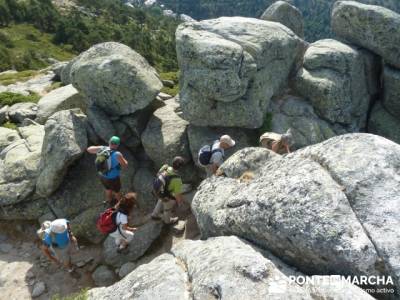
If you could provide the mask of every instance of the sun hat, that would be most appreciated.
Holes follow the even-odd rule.
[[[220,137],[220,142],[223,143],[224,143],[230,146],[231,147],[235,146],[236,142],[228,135],[224,135]]]
[[[65,219],[58,219],[51,222],[50,228],[51,232],[61,234],[59,233],[64,233],[67,229],[67,223]]]

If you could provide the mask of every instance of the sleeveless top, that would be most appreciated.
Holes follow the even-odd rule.
[[[120,152],[116,151],[112,151],[109,159],[111,160],[111,164],[110,169],[107,173],[102,176],[106,178],[107,179],[114,179],[120,177],[120,175],[121,169],[120,164],[117,158],[118,155],[120,155]]]

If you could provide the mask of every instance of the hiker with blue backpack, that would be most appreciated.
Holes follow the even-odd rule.
[[[198,156],[198,163],[205,168],[208,177],[216,174],[218,169],[224,162],[225,150],[234,147],[236,143],[229,135],[223,135],[217,140],[212,143],[213,144],[203,146],[200,150]]]
[[[92,154],[96,154],[96,158],[95,163],[96,169],[100,177],[100,180],[106,191],[106,199],[109,205],[112,206],[116,204],[120,200],[121,196],[121,182],[120,178],[121,168],[127,168],[128,164],[122,153],[117,150],[120,144],[120,137],[114,136],[110,138],[108,146],[92,146],[87,149],[88,152]]]
[[[158,200],[156,205],[150,217],[155,220],[160,220],[162,219],[165,224],[173,224],[178,221],[178,217],[171,217],[171,212],[175,205],[183,202],[183,195],[182,197],[183,185],[182,180],[179,174],[179,170],[186,164],[184,158],[178,156],[173,159],[172,166],[166,164],[162,166],[157,175],[153,183],[153,193]]]

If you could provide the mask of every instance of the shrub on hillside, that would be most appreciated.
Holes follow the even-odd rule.
[[[33,94],[26,96],[20,94],[9,92],[2,92],[4,93],[0,93],[0,107],[7,105],[11,106],[12,105],[18,103],[26,102],[30,102],[37,103],[40,98],[40,96],[36,94]]]

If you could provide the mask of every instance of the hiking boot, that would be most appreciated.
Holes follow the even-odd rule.
[[[155,216],[151,215],[151,219],[156,221],[160,221],[161,219],[161,217],[159,216]]]
[[[119,247],[117,249],[117,253],[122,254],[127,254],[129,251],[128,246],[124,247],[121,247],[123,248]]]

